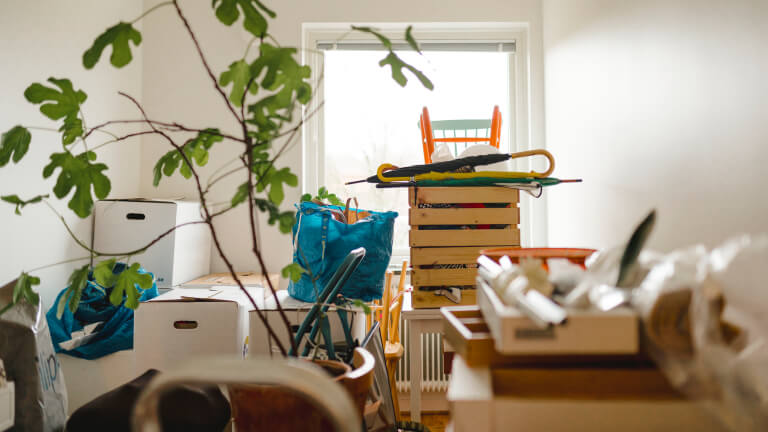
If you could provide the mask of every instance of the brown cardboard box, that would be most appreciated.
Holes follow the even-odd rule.
[[[235,286],[237,285],[229,273],[213,273],[182,284],[181,288],[197,288],[219,286]],[[267,287],[265,281],[260,272],[252,271],[246,272],[237,272],[238,277],[245,286],[262,286]],[[280,282],[280,278],[279,274],[270,274],[269,277],[275,289],[279,289]]]

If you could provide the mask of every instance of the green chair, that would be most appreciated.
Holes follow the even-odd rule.
[[[431,121],[427,107],[424,107],[420,118],[419,125],[421,132],[425,163],[432,163],[431,156],[435,149],[435,143],[443,142],[453,146],[453,151],[455,157],[468,146],[477,143],[486,143],[498,149],[500,144],[501,116],[498,106],[494,106],[493,113],[491,119],[464,119]]]

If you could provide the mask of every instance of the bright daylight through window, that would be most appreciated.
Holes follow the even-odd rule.
[[[510,136],[514,136],[514,117],[510,110],[511,58],[512,52],[425,51],[423,57],[414,52],[397,52],[404,60],[414,65],[426,74],[434,84],[434,91],[426,90],[413,75],[407,74],[410,83],[403,89],[391,79],[388,68],[380,68],[377,63],[382,56],[382,51],[330,50],[325,52],[324,65],[324,155],[320,155],[322,167],[319,180],[331,191],[345,197],[356,197],[362,209],[395,210],[400,214],[396,220],[393,256],[408,256],[408,221],[407,188],[377,189],[372,184],[344,185],[348,181],[366,178],[374,173],[380,164],[389,163],[399,166],[424,163],[419,124],[419,116],[424,106],[428,107],[432,121],[459,119],[490,119],[494,105],[499,105],[502,116],[501,152],[510,151]]]

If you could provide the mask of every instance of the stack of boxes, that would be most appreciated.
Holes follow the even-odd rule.
[[[409,223],[411,227],[409,237],[412,270],[411,283],[413,287],[412,304],[414,308],[435,308],[443,306],[476,304],[475,280],[477,273],[477,259],[480,250],[497,247],[520,247],[520,231],[519,190],[503,187],[420,187],[409,189]]]

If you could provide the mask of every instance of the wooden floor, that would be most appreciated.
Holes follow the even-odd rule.
[[[448,412],[422,412],[421,416],[422,418],[421,423],[428,427],[431,432],[444,432],[450,420],[450,416]],[[409,413],[402,413],[403,420],[409,420],[410,418]]]

